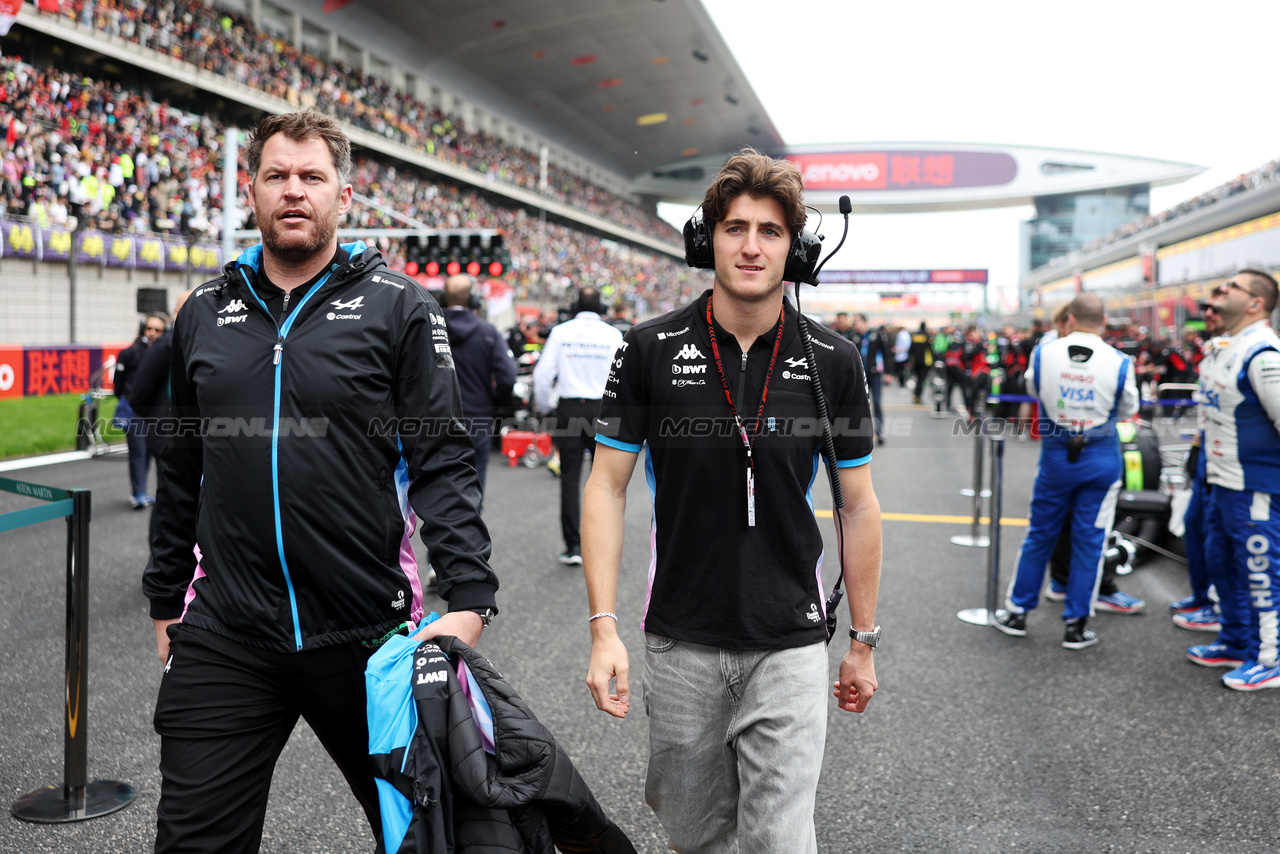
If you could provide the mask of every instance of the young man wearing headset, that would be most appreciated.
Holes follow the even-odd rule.
[[[730,159],[705,194],[702,222],[685,227],[689,262],[715,268],[714,287],[689,306],[630,329],[616,354],[597,422],[598,449],[586,492],[582,534],[593,646],[587,683],[600,710],[624,718],[630,709],[628,653],[615,628],[627,485],[642,450],[652,499],[652,554],[642,626],[645,632],[644,704],[651,728],[646,794],[676,851],[816,851],[813,810],[825,739],[828,659],[821,567],[824,547],[810,496],[822,448],[811,374],[795,308],[783,299],[784,270],[797,280],[796,257],[805,220],[801,175],[793,165],[748,150]],[[854,630],[834,687],[840,709],[862,713],[878,687],[872,657],[881,552],[880,513],[869,473],[874,431],[865,373],[854,345],[825,327],[811,323],[812,347],[831,415],[842,491],[843,564]]]

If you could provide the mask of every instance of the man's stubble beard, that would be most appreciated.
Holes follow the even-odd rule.
[[[280,238],[280,230],[275,220],[269,219],[260,221],[259,228],[264,247],[280,261],[289,264],[299,264],[311,259],[330,245],[336,232],[339,216],[340,196],[333,203],[327,211],[317,211],[317,217],[313,221],[316,226],[313,239],[301,244],[284,244]]]

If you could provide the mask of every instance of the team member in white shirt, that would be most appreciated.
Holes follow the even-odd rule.
[[[622,333],[602,319],[603,307],[600,292],[594,288],[584,288],[575,302],[576,316],[551,330],[533,374],[536,403],[544,409],[552,408],[553,393],[557,397],[555,442],[561,459],[561,526],[566,548],[558,559],[565,565],[582,565],[580,530],[581,513],[580,482],[584,451],[595,454],[595,421],[609,376],[615,351],[622,342]]]

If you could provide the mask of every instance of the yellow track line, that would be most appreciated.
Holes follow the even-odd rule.
[[[971,524],[972,516],[881,512],[882,521],[926,522],[950,524]],[[1001,524],[1005,526],[1025,527],[1029,525],[1029,519],[1021,518],[1002,517]],[[832,510],[817,510],[815,515],[822,518],[832,518]],[[989,525],[989,517],[983,516],[980,520],[980,524]]]

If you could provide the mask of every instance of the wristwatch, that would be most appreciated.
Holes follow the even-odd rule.
[[[469,609],[481,617],[483,627],[488,628],[497,612],[493,607],[486,607],[484,608],[477,608]]]
[[[849,631],[850,638],[859,642],[867,645],[874,649],[877,647],[881,634],[881,626],[876,626],[872,632],[859,632],[852,628]]]

